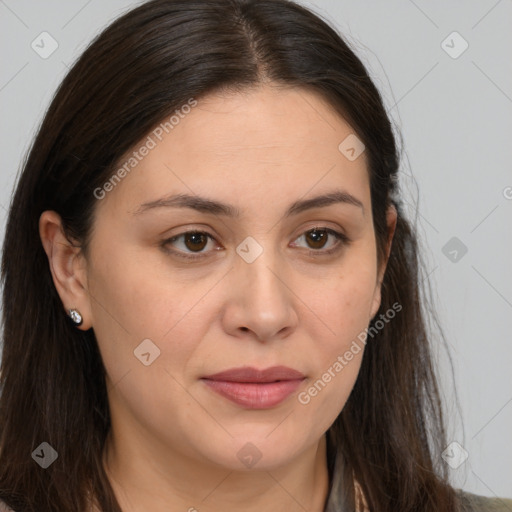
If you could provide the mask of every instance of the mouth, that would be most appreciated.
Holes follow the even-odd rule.
[[[276,366],[261,370],[249,367],[234,368],[205,377],[201,379],[209,388],[230,401],[246,409],[266,409],[274,407],[286,400],[298,388],[305,378],[301,372],[284,366]]]

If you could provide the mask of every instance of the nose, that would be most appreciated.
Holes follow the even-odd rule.
[[[265,250],[255,261],[249,263],[240,258],[236,257],[234,269],[228,275],[229,282],[226,287],[229,291],[225,305],[222,320],[225,331],[234,336],[242,338],[252,338],[262,342],[268,342],[286,337],[296,330],[298,320],[296,299],[283,265],[279,265],[278,256],[269,250]]]

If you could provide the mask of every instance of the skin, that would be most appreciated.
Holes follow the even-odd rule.
[[[354,130],[313,92],[267,85],[241,93],[213,94],[201,100],[104,199],[98,201],[91,244],[87,256],[65,238],[57,213],[45,211],[40,218],[40,235],[49,259],[55,285],[66,309],[76,307],[85,319],[80,329],[94,329],[106,370],[113,429],[104,456],[105,466],[123,511],[186,511],[322,511],[328,492],[325,433],[344,406],[359,371],[363,349],[305,406],[296,396],[311,387],[364,330],[380,305],[380,284],[386,264],[378,265],[365,154],[350,162],[337,147]],[[207,387],[201,377],[241,365],[265,368],[281,364],[301,371],[306,377],[296,392],[279,405],[265,410],[250,410],[230,402]],[[227,203],[240,210],[240,218],[199,212],[189,208],[153,208],[137,214],[142,204],[173,194],[189,194]],[[308,199],[340,189],[359,199],[363,207],[339,202],[286,217],[284,213],[294,201]],[[183,236],[163,246],[164,241],[191,228],[211,234],[199,260],[190,260],[168,251],[193,253],[198,246],[186,245]],[[148,337],[160,349],[160,355],[147,367],[133,354],[138,345]],[[254,262],[248,264],[235,250],[247,236],[253,237],[264,250]],[[316,226],[344,233],[350,241],[346,244],[329,234],[323,246],[305,235]],[[262,458],[253,466],[247,468],[236,455],[248,443],[254,444]],[[387,212],[390,245],[397,216],[394,208]],[[332,255],[321,253],[338,246]]]

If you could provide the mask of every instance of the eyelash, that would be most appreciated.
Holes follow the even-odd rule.
[[[324,231],[328,234],[333,236],[337,239],[337,243],[331,249],[325,250],[320,249],[314,250],[308,250],[308,255],[315,257],[329,256],[330,255],[338,252],[345,246],[349,245],[350,241],[346,235],[330,228],[318,226],[305,231],[294,240],[296,240],[302,236],[312,231]],[[188,230],[163,241],[161,245],[166,252],[188,260],[198,260],[207,257],[208,253],[199,252],[195,254],[182,251],[178,251],[170,249],[167,246],[178,239],[188,234],[204,234],[210,239],[216,241],[216,239],[209,233],[205,231],[195,230]]]

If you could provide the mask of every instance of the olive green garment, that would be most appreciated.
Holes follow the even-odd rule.
[[[512,512],[512,499],[500,498],[492,498],[480,496],[465,492],[461,490],[457,490],[461,499],[463,512]],[[339,456],[328,455],[329,474],[333,474],[331,483],[330,492],[325,507],[324,512],[355,512],[347,506],[344,506],[342,498],[343,494],[341,481],[342,465],[342,458]]]

